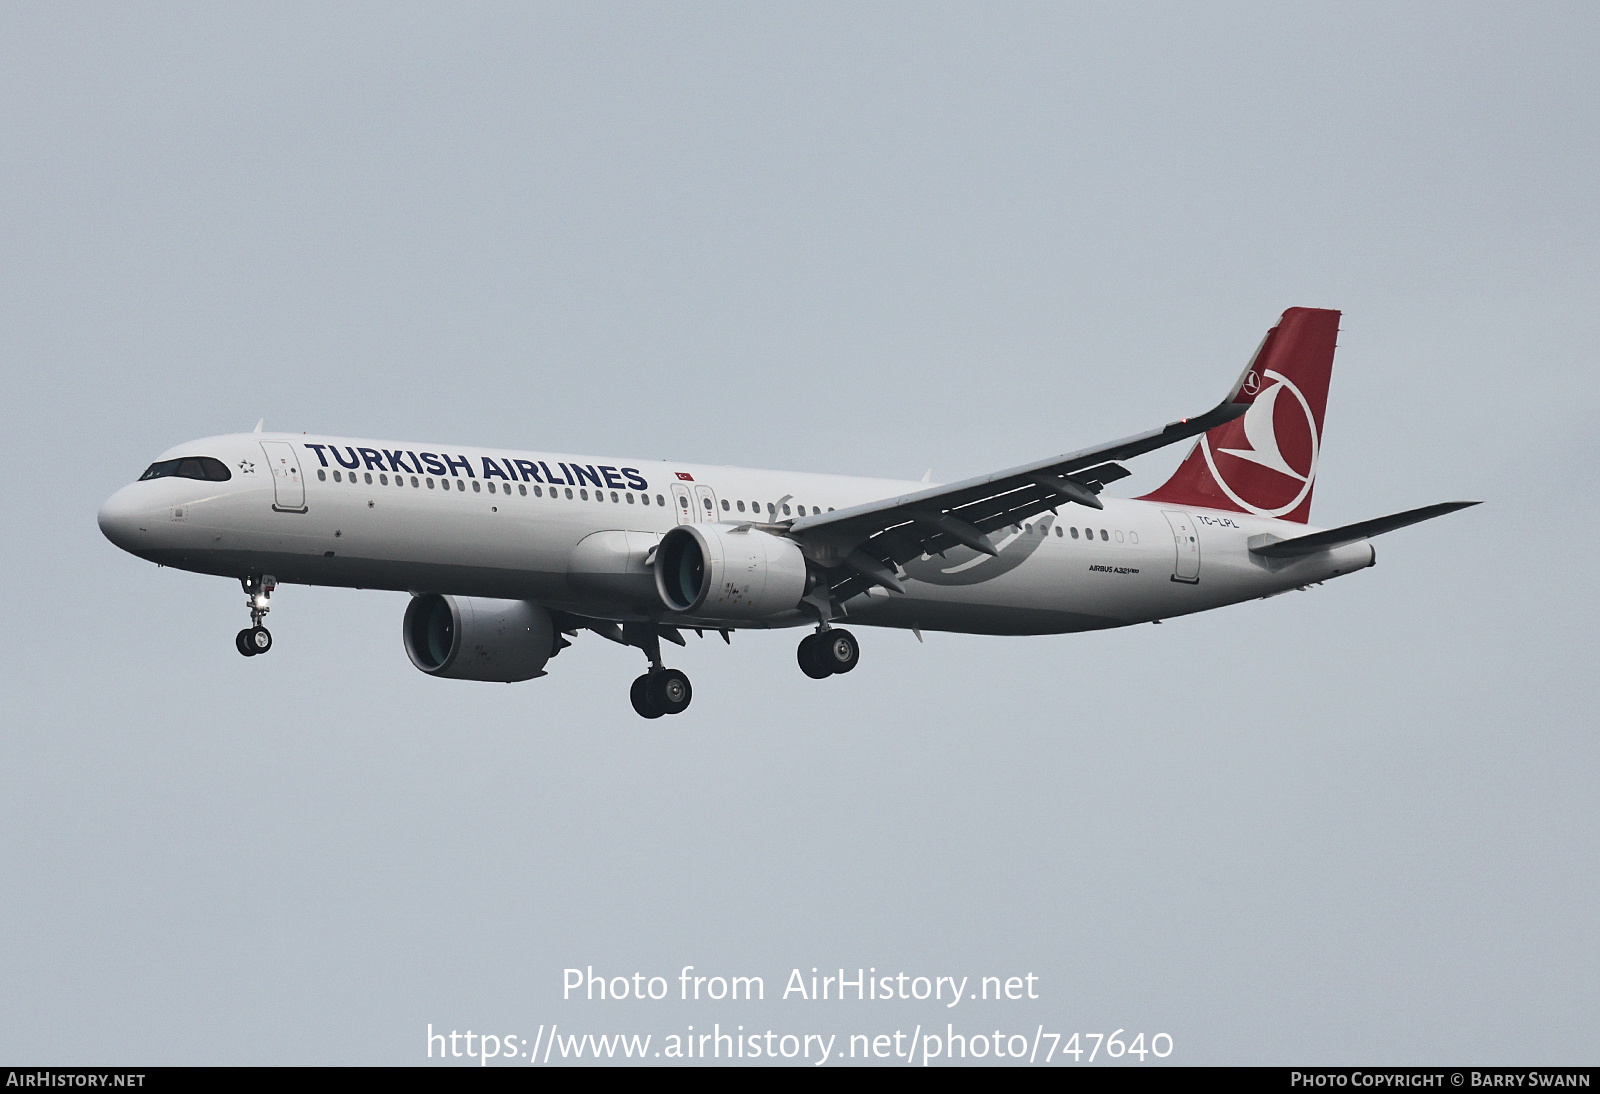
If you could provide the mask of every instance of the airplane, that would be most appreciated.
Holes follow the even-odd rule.
[[[854,670],[861,653],[851,625],[999,635],[1058,634],[1150,623],[1314,585],[1376,564],[1372,537],[1479,503],[1445,502],[1324,530],[1308,524],[1340,311],[1293,307],[1271,328],[1223,400],[1207,412],[1109,443],[946,484],[301,434],[256,432],[204,438],[170,448],[99,510],[98,525],[111,543],[149,562],[241,580],[251,621],[234,642],[243,656],[264,655],[274,642],[262,622],[281,583],[408,591],[401,642],[414,667],[437,678],[505,682],[534,679],[582,632],[641,650],[650,667],[629,689],[633,709],[648,720],[683,712],[693,697],[688,676],[663,664],[661,641],[685,645],[684,631],[810,628],[796,650],[800,670],[818,680]],[[1103,497],[1104,488],[1130,474],[1121,462],[1190,438],[1198,440],[1167,482],[1137,499]]]

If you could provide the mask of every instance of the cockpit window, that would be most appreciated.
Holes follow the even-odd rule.
[[[154,463],[140,476],[140,481],[165,477],[180,477],[208,481],[229,481],[232,472],[220,460],[210,457],[184,457]]]

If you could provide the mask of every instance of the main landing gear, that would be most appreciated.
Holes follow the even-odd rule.
[[[664,715],[680,713],[687,708],[692,698],[692,689],[688,677],[680,670],[663,668],[654,670],[638,677],[633,683],[630,690],[630,698],[637,713],[648,719],[658,718]]]
[[[276,586],[276,579],[270,575],[252,575],[240,580],[247,595],[247,605],[250,610],[252,625],[238,632],[236,639],[236,647],[241,654],[248,657],[268,652],[272,646],[272,635],[260,622],[270,610],[270,597]]]
[[[650,661],[650,671],[634,680],[630,690],[630,698],[635,711],[647,720],[682,713],[692,701],[692,687],[686,674],[679,670],[666,668],[662,663],[660,648],[660,637],[653,624],[628,623],[623,626],[624,641],[642,650]]]
[[[797,658],[800,667],[805,674],[814,679],[821,679],[836,674],[846,673],[855,668],[859,660],[859,644],[851,633],[842,629],[828,627],[808,636],[799,643]]]

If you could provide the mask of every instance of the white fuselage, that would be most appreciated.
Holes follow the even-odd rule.
[[[649,558],[663,533],[687,521],[776,522],[925,489],[924,483],[711,466],[283,434],[243,434],[209,438],[175,447],[160,458],[209,455],[230,468],[227,482],[167,477],[132,483],[112,497],[101,512],[101,526],[117,546],[160,564],[225,576],[269,574],[284,582],[524,600],[592,619],[728,626],[727,620],[674,616],[657,596]],[[903,567],[904,596],[878,587],[844,604],[851,623],[994,634],[1060,633],[1147,622],[1274,594],[1369,566],[1375,557],[1366,540],[1291,560],[1266,560],[1248,551],[1252,535],[1303,536],[1308,527],[1244,514],[1107,498],[1101,511],[1069,503],[1026,524],[992,533],[998,558],[961,547]],[[737,626],[793,627],[817,621],[799,609]]]

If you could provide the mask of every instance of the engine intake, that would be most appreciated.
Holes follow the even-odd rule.
[[[548,611],[537,603],[427,594],[414,597],[406,610],[403,625],[403,642],[410,660],[420,671],[442,678],[514,683],[544,675],[543,668],[552,653],[556,631]]]
[[[722,524],[686,524],[667,531],[656,552],[655,573],[658,594],[665,605],[675,612],[716,619],[755,620],[794,609],[807,591],[807,564],[799,546],[793,541],[758,530]]]

